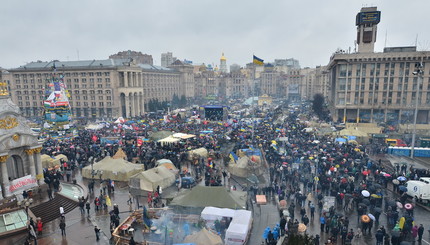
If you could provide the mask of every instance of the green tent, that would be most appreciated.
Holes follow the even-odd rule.
[[[172,206],[191,207],[202,208],[210,206],[215,207],[221,208],[242,209],[246,208],[247,193],[242,191],[231,191],[222,186],[217,187],[211,186],[199,186],[201,185],[195,187],[190,190],[185,191],[182,195],[175,197],[170,204]]]

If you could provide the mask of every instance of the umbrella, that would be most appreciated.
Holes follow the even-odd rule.
[[[373,184],[373,187],[377,189],[381,189],[383,187],[379,184]]]
[[[392,183],[396,185],[398,185],[400,183],[399,180],[395,179],[391,181],[393,182]]]
[[[368,172],[366,171],[362,171],[363,176],[364,175],[368,175]]]
[[[367,205],[363,203],[359,203],[358,206],[367,207]]]
[[[376,207],[375,209],[374,207],[374,212],[377,213],[382,213],[382,209],[378,207]]]
[[[413,209],[413,204],[410,203],[406,203],[404,206],[405,209],[409,210]]]
[[[370,217],[367,215],[362,215],[361,217],[361,221],[364,223],[369,223],[370,221]]]
[[[373,220],[374,221],[376,221],[376,219],[374,215],[370,213],[366,215],[370,217],[369,218]]]
[[[396,202],[397,207],[402,208],[403,208],[403,207],[402,203],[398,202]]]
[[[396,206],[396,202],[392,200],[391,200],[387,202],[387,205],[392,207]]]
[[[298,227],[298,231],[301,232],[305,232],[307,228],[305,224],[301,223],[300,223]]]
[[[399,176],[397,179],[397,180],[402,181],[406,181],[407,179],[407,178],[403,176]]]
[[[386,177],[391,177],[391,175],[387,173],[384,173],[383,176]]]
[[[375,194],[371,194],[371,197],[376,198],[382,198],[382,196]]]
[[[370,205],[370,201],[367,199],[363,199],[362,202],[364,204],[367,206]]]
[[[407,187],[402,185],[400,187],[399,185],[399,190],[405,192],[407,192]]]
[[[370,195],[369,191],[365,190],[364,190],[360,193],[365,197],[369,197]]]

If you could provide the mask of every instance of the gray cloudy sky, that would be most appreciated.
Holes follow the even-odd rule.
[[[54,59],[63,60],[77,60],[79,55],[79,60],[106,59],[109,55],[126,50],[134,50],[153,55],[156,64],[160,64],[160,53],[170,51],[181,60],[186,59],[199,63],[218,64],[221,53],[225,53],[228,65],[236,63],[242,66],[252,61],[252,53],[268,62],[272,61],[276,58],[294,58],[299,60],[302,66],[326,65],[332,53],[338,48],[344,49],[353,48],[356,35],[355,16],[364,5],[377,7],[382,13],[381,22],[378,27],[377,51],[382,51],[387,33],[387,46],[403,46],[414,45],[418,34],[418,49],[430,50],[430,33],[427,27],[430,19],[430,0],[375,0],[367,1],[345,0],[273,0],[266,1],[252,0],[152,0],[75,0],[71,1],[47,0],[13,0],[0,3],[0,67],[13,68],[35,60],[49,61]]]

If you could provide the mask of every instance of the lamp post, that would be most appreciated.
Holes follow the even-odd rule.
[[[415,71],[412,73],[418,78],[417,85],[417,90],[415,98],[415,109],[414,113],[413,130],[411,148],[411,158],[414,158],[415,145],[416,133],[416,128],[418,109],[419,97],[420,87],[421,83],[422,85],[423,77],[423,69],[422,60],[421,62],[417,62],[415,65]]]

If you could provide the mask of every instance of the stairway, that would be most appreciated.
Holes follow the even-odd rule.
[[[46,223],[51,221],[60,217],[60,206],[63,206],[65,214],[71,211],[78,206],[78,202],[68,198],[58,193],[57,192],[54,199],[48,201],[40,204],[36,206],[30,207],[30,209],[35,216],[41,218],[42,222]]]

